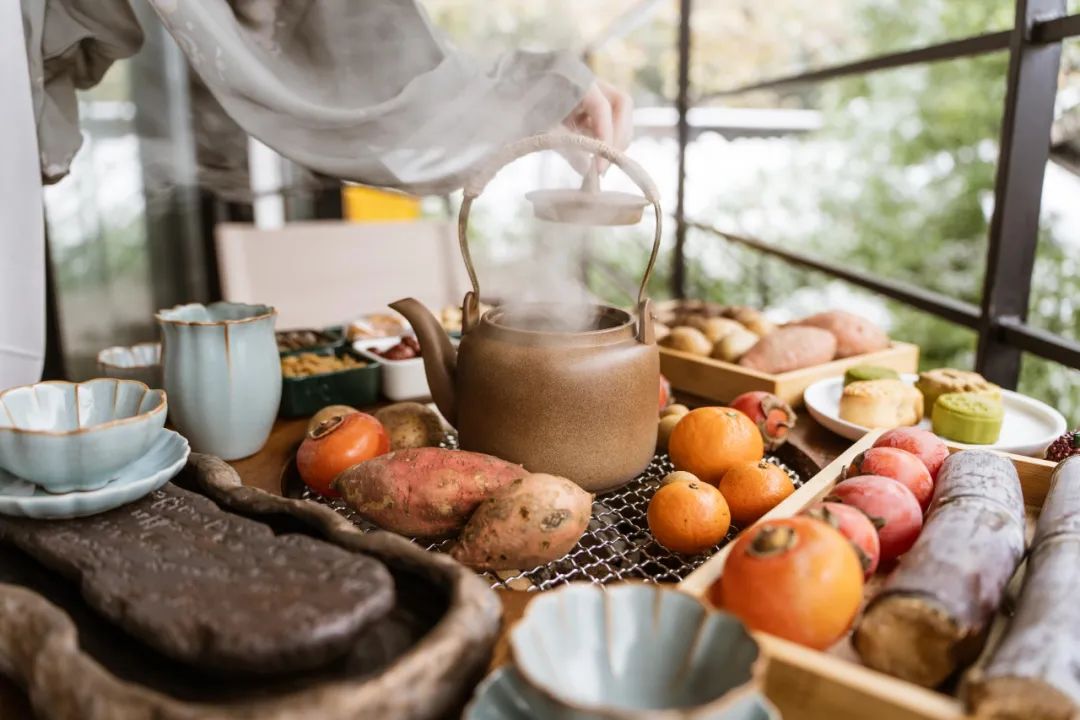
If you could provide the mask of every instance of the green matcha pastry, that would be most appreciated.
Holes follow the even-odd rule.
[[[1004,413],[1001,401],[983,392],[977,393],[949,393],[939,396],[934,404],[931,417],[933,432],[948,439],[967,444],[992,444],[998,441],[1000,435]]]
[[[898,372],[890,368],[868,365],[858,365],[850,368],[845,372],[843,384],[845,387],[854,382],[887,379],[899,379]]]
[[[947,393],[979,393],[1000,401],[1000,388],[996,385],[987,381],[978,373],[950,368],[940,368],[920,373],[915,387],[923,393],[927,412],[931,415],[934,403],[938,397]]]

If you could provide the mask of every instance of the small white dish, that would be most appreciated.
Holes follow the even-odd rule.
[[[1040,401],[1009,390],[1002,390],[1002,400],[1004,408],[1004,418],[999,441],[991,445],[964,445],[960,443],[951,443],[964,448],[993,450],[1042,458],[1048,445],[1067,430],[1067,420],[1056,410]],[[815,420],[834,433],[851,440],[857,440],[871,429],[842,420],[839,415],[839,405],[843,387],[843,377],[834,377],[818,381],[807,388],[804,393],[804,401],[807,409]],[[901,379],[913,385],[918,378],[916,374],[903,374]],[[932,430],[930,418],[924,418],[919,427]]]
[[[157,342],[145,342],[128,347],[116,346],[101,350],[97,356],[97,364],[103,375],[107,377],[139,381],[151,388],[163,388],[161,360],[161,344]]]
[[[390,337],[358,340],[353,343],[353,349],[367,359],[381,364],[381,394],[393,401],[400,401],[430,398],[431,394],[427,379],[423,358],[418,357],[402,360],[391,360],[372,351],[384,351],[400,343],[403,336]],[[456,346],[459,340],[451,338],[451,342]]]
[[[65,519],[98,514],[135,501],[156,490],[178,474],[186,463],[189,453],[189,445],[184,437],[171,430],[162,430],[145,454],[121,470],[117,479],[96,490],[58,494],[47,493],[37,486],[0,469],[0,514],[4,515],[40,519]]]

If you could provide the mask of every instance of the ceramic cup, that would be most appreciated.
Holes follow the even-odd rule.
[[[99,370],[107,377],[139,381],[151,388],[162,388],[161,358],[161,345],[156,342],[145,342],[128,347],[116,346],[104,349],[98,353],[97,362]]]
[[[160,311],[156,316],[162,331],[162,356],[164,383],[170,402],[170,420],[189,441],[194,451],[218,456],[228,461],[253,455],[265,444],[277,414],[282,388],[279,356],[274,333],[276,310],[270,306],[220,302],[208,305],[190,304]]]

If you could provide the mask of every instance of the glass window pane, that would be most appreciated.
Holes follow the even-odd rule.
[[[804,107],[794,109],[781,105],[736,109],[718,103],[699,111],[698,123],[706,129],[688,149],[688,216],[708,224],[837,262],[869,274],[899,280],[976,304],[981,296],[988,229],[991,216],[1007,57],[1000,53],[984,57],[910,67],[824,83],[802,98]]]
[[[1041,230],[1038,242],[1028,321],[1031,325],[1075,340],[1080,339],[1080,313],[1076,303],[1080,295],[1080,208],[1075,201],[1080,195],[1080,40],[1070,40],[1064,45],[1051,148],[1051,159],[1046,168],[1041,207]]]
[[[1026,353],[1022,360],[1021,376],[1018,388],[1020,392],[1039,399],[1055,408],[1066,417],[1070,429],[1080,426],[1080,371]]]
[[[694,46],[692,81],[697,92],[701,94],[868,57],[1010,28],[1013,23],[1013,0],[981,0],[977,2],[952,0],[774,0],[764,3],[753,0],[734,0],[726,2],[695,2],[693,18]]]

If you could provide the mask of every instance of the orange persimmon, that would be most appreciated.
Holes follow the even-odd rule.
[[[717,485],[726,471],[736,463],[761,460],[764,453],[764,444],[757,426],[742,412],[726,407],[703,407],[691,411],[682,417],[672,432],[668,442],[668,452],[676,469],[689,471],[711,485]]]
[[[738,617],[752,630],[761,631],[819,650],[827,649],[848,631],[860,607],[864,590],[863,571],[856,551],[840,532],[826,524],[808,517],[793,517],[763,522],[743,533],[735,543],[727,559],[722,576],[710,589],[709,596],[714,604]]]

